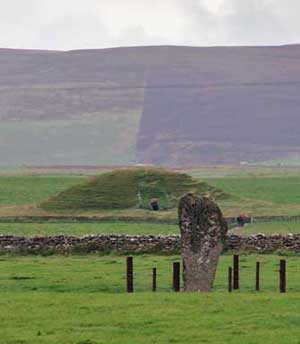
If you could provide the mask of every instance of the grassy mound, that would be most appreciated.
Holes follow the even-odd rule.
[[[129,168],[117,170],[91,178],[88,182],[74,186],[52,197],[41,205],[42,208],[50,210],[89,210],[112,209],[124,209],[133,208],[150,209],[149,203],[152,198],[159,198],[162,209],[170,209],[177,206],[179,197],[188,192],[194,192],[198,194],[204,194],[216,199],[225,198],[229,195],[205,182],[200,182],[185,174],[168,171],[163,169],[147,168]]]

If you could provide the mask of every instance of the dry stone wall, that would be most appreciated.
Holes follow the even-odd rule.
[[[145,236],[111,235],[87,236],[82,238],[69,236],[64,236],[45,237],[30,237],[0,236],[0,254],[10,253],[25,254],[50,254],[95,253],[104,254],[114,252],[121,254],[140,253],[180,254],[181,241],[179,235],[167,236],[153,236],[149,235]],[[300,234],[294,235],[278,235],[266,236],[261,234],[248,236],[243,236],[232,234],[226,236],[225,246],[225,250],[230,250],[244,252],[259,252],[263,253],[281,251],[300,252]]]

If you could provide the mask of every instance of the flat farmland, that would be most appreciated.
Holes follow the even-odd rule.
[[[261,177],[247,177],[243,178],[219,178],[209,179],[210,183],[235,196],[247,200],[258,200],[280,205],[296,205],[300,204],[300,177],[275,177],[271,178]]]
[[[0,223],[0,234],[27,235],[49,235],[64,234],[75,235],[121,233],[134,234],[178,234],[177,219],[177,210],[173,209],[156,212],[135,208],[116,210],[112,209],[88,211],[73,211],[69,210],[63,211],[53,209],[49,211],[40,208],[39,204],[52,196],[73,186],[87,181],[91,176],[78,174],[69,170],[57,175],[50,175],[46,170],[45,174],[35,175],[38,171],[30,171],[19,173],[12,172],[0,175],[0,217],[33,216],[45,217],[68,216],[75,216],[98,217],[104,220],[100,223],[36,223],[30,224],[10,223]],[[222,190],[231,196],[225,199],[220,199],[218,202],[225,216],[236,216],[243,213],[256,217],[263,216],[295,216],[300,215],[300,172],[298,168],[287,169],[283,168],[245,168],[241,169],[225,168],[208,169],[204,169],[186,171],[196,178]],[[256,223],[239,231],[246,233],[299,233],[299,221],[274,221],[269,223]],[[170,224],[154,224],[158,221]]]
[[[247,225],[243,227],[237,228],[234,229],[234,232],[238,234],[245,234],[247,235],[260,233],[265,234],[290,234],[288,233],[295,234],[299,234],[300,232],[300,221],[290,220],[288,221],[277,221],[263,222],[259,222]]]
[[[173,261],[179,261],[179,256],[135,256],[134,261],[136,293],[129,295],[125,293],[125,257],[111,255],[101,257],[97,256],[47,257],[2,257],[0,268],[0,300],[1,344],[31,344],[46,343],[105,344],[184,343],[202,343],[205,337],[205,343],[281,343],[285,344],[298,343],[299,334],[300,280],[299,257],[287,257],[288,291],[284,295],[278,293],[278,270],[279,256],[240,256],[241,277],[241,289],[231,294],[227,293],[227,268],[232,262],[232,256],[222,256],[217,273],[214,291],[209,294],[175,293],[171,291],[172,276],[171,267]],[[261,262],[261,292],[254,292],[254,277],[255,263],[258,258]],[[155,265],[158,270],[158,289],[156,293],[151,292],[151,270]]]
[[[0,206],[6,206],[30,204],[36,204],[44,200],[49,197],[85,180],[85,177],[75,176],[40,176],[20,175],[2,176],[0,174]]]
[[[0,223],[0,235],[9,235],[30,237],[35,236],[48,236],[63,235],[78,236],[110,234],[146,235],[168,235],[179,234],[180,230],[178,225],[174,224],[146,222],[128,222],[124,221],[96,222],[87,222],[69,223],[61,221],[55,222],[48,222],[33,223]],[[296,234],[300,233],[300,221],[282,221],[260,222],[251,224],[244,227],[231,229],[231,231],[237,234],[243,234],[248,235],[260,233],[266,234],[287,234],[291,233]]]
[[[252,173],[223,177],[203,178],[212,185],[221,189],[225,192],[230,193],[232,197],[226,200],[220,202],[220,206],[225,214],[233,216],[236,214],[243,213],[255,216],[262,216],[296,215],[300,214],[300,177],[295,175],[293,170],[293,173],[287,173],[285,176],[274,172],[274,175],[256,174]]]
[[[86,222],[80,223],[68,223],[64,222],[52,223],[43,222],[37,223],[0,223],[0,235],[31,236],[50,236],[59,235],[82,236],[89,235],[112,234],[144,235],[156,235],[163,234],[161,235],[179,234],[179,229],[178,225],[146,222],[140,223],[123,222],[117,221],[119,222],[106,222],[90,223]]]

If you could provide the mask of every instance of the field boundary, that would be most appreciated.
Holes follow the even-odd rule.
[[[6,216],[0,217],[0,223],[45,223],[43,222],[52,223],[85,223],[118,222],[123,222],[144,223],[146,222],[151,223],[174,224],[178,224],[178,221],[175,219],[167,219],[151,217],[145,217],[123,216],[67,216],[63,215],[61,216]]]
[[[45,223],[43,222],[55,223],[59,222],[66,223],[81,223],[122,222],[128,222],[143,223],[147,222],[151,223],[174,224],[178,225],[178,221],[176,218],[172,219],[160,218],[152,216],[87,216],[77,215],[79,216],[61,215],[48,215],[46,216],[0,216],[0,223]],[[254,222],[262,222],[285,221],[300,221],[300,215],[278,215],[274,216],[254,216]],[[230,225],[236,224],[236,217],[226,217],[226,222]]]
[[[12,253],[19,254],[85,254],[89,253],[100,254],[108,254],[112,253],[125,254],[144,254],[148,253],[163,254],[176,254],[180,253],[181,241],[180,235],[159,236],[149,235],[132,236],[128,235],[93,235],[80,237],[60,235],[56,236],[29,237],[5,236],[0,236],[0,254]],[[278,253],[289,252],[296,253],[300,252],[300,234],[280,235],[266,235],[260,234],[247,236],[232,234],[228,234],[224,244],[224,251],[267,253]]]

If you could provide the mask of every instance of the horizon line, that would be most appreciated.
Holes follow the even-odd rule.
[[[116,49],[121,49],[152,48],[176,48],[176,47],[201,49],[202,48],[262,48],[268,48],[283,47],[300,46],[300,42],[298,43],[292,43],[270,44],[271,45],[265,44],[261,44],[255,45],[251,44],[239,45],[232,44],[224,45],[202,45],[204,46],[190,45],[164,44],[150,45],[152,44],[146,45],[132,45],[116,46],[97,48],[85,48],[65,49],[67,50],[61,49],[53,49],[31,48],[27,48],[5,47],[0,47],[0,51],[5,50],[41,52],[62,52],[87,51],[111,50]]]

